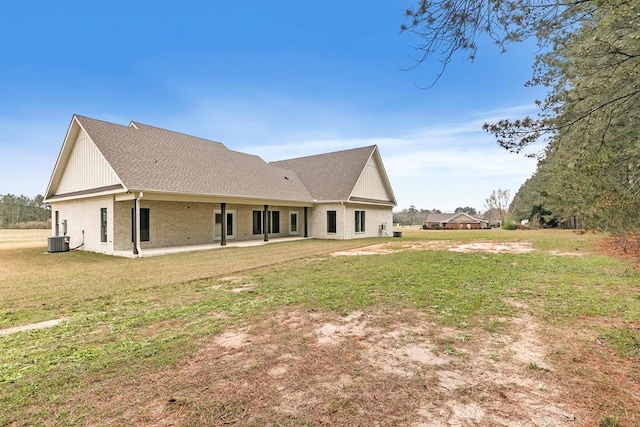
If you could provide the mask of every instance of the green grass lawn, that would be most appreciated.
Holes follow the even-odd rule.
[[[65,402],[79,393],[90,393],[97,383],[127,383],[139,376],[173,368],[190,355],[206,340],[230,329],[246,327],[290,310],[345,315],[358,311],[366,313],[415,313],[431,322],[473,336],[477,330],[497,335],[509,327],[509,319],[519,315],[518,306],[525,306],[537,320],[555,330],[575,328],[595,329],[608,348],[615,350],[616,357],[637,371],[640,359],[640,274],[625,262],[599,255],[593,247],[604,236],[563,231],[428,231],[404,229],[402,239],[376,239],[345,241],[296,241],[249,248],[232,248],[138,259],[124,259],[83,252],[45,254],[46,247],[0,249],[0,329],[54,319],[66,319],[58,326],[0,336],[0,425],[120,425],[94,407],[69,407]],[[330,253],[386,242],[407,246],[423,240],[453,242],[529,242],[534,250],[527,253],[458,253],[445,250],[400,250],[382,255],[333,257]],[[613,396],[611,400],[599,401],[589,410],[601,417],[601,423],[615,420],[618,426],[640,422],[639,410]],[[270,425],[291,425],[282,420],[270,419]]]

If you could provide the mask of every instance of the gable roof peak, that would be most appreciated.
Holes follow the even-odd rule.
[[[221,143],[132,121],[129,126],[125,126],[78,115],[74,115],[70,129],[84,129],[92,142],[121,180],[123,188],[133,191],[168,192],[178,194],[217,195],[240,197],[311,202],[312,197],[294,173],[270,165],[258,156],[230,150]],[[290,184],[283,186],[282,181]]]
[[[344,155],[350,152],[363,152],[368,151],[372,153],[377,149],[377,145],[372,145],[368,146],[358,147],[347,149],[334,151],[330,152],[320,153],[304,156],[293,158],[286,159],[270,162],[275,163],[287,161],[293,161],[303,159],[308,159],[313,158],[324,157],[334,155]]]
[[[370,159],[377,151],[376,145],[349,149],[271,162],[269,164],[294,171],[312,195],[315,201],[349,201],[357,183]],[[383,180],[387,180],[386,173]]]

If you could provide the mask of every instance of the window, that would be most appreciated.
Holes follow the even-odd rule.
[[[252,221],[253,225],[253,234],[262,234],[262,211],[253,211],[253,217]]]
[[[327,211],[327,233],[336,233],[337,231],[337,215],[336,211]]]
[[[150,241],[150,208],[140,208],[140,242],[146,242]],[[131,210],[132,214],[132,243],[134,240],[136,223],[135,222],[135,213],[134,209]]]
[[[355,212],[355,232],[357,233],[361,233],[365,232],[365,211],[361,211],[357,210]]]
[[[269,233],[280,233],[280,222],[279,211],[269,211]]]
[[[234,229],[233,212],[226,212],[225,232],[227,236],[233,236],[234,232],[233,227]],[[222,212],[216,212],[214,220],[215,221],[216,233],[217,236],[220,236],[221,231],[222,227]]]
[[[226,225],[226,232],[227,236],[233,236],[234,234],[234,213],[232,212],[227,212]]]
[[[235,231],[236,227],[236,210],[225,210],[225,214],[224,218],[221,210],[214,210],[214,240],[222,240],[222,229],[225,228],[225,239],[236,239],[236,233]]]
[[[100,241],[103,242],[107,242],[107,208],[101,208],[101,230]]]
[[[289,231],[292,234],[297,234],[298,232],[298,213],[296,212],[290,212]]]
[[[267,233],[280,233],[280,220],[279,211],[268,211],[268,223],[267,225],[268,229]],[[263,234],[263,226],[262,222],[263,216],[263,211],[253,211],[252,223],[253,225],[253,234]]]

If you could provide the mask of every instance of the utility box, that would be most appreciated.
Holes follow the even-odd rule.
[[[51,253],[60,252],[64,252],[69,251],[69,236],[54,236],[48,238],[48,252]]]

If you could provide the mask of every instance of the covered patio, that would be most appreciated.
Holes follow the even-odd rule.
[[[226,248],[260,246],[269,244],[309,239],[299,236],[294,236],[292,237],[286,237],[270,238],[269,241],[258,240],[228,241],[225,246],[221,246],[219,242],[204,244],[165,247],[157,248],[150,248],[142,250],[139,254],[134,254],[131,250],[123,251],[114,251],[113,255],[130,258],[135,258],[156,256],[188,252],[200,251]]]

